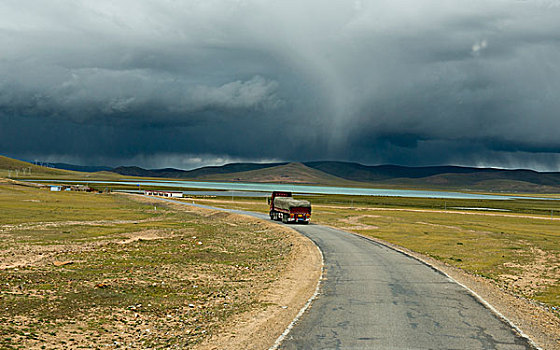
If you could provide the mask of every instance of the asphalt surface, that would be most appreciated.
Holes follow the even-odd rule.
[[[326,272],[319,296],[313,303],[311,308],[291,331],[280,347],[284,349],[509,349],[534,349],[527,340],[518,335],[512,328],[484,306],[465,289],[434,269],[414,259],[380,244],[346,232],[318,225],[299,226],[291,225],[294,229],[313,240],[323,252]]]
[[[534,349],[526,338],[522,337],[510,326],[482,304],[467,290],[436,270],[415,259],[380,244],[347,232],[323,226],[311,225],[288,225],[312,240],[324,252],[325,272],[319,295],[280,345],[280,349],[505,349],[509,350]],[[229,211],[267,219],[267,215],[231,210]]]

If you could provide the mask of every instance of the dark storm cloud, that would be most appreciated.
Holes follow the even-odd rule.
[[[64,1],[48,4],[38,1],[3,1],[0,5],[0,153],[14,156],[88,163],[125,164],[187,167],[238,160],[294,160],[327,159],[353,160],[368,163],[397,163],[415,165],[446,163],[560,169],[560,20],[560,7],[557,2],[461,1],[312,1],[141,1]]]

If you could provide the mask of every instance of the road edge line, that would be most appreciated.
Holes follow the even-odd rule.
[[[388,242],[383,242],[382,240],[366,236],[358,233],[341,230],[365,239],[374,243],[380,244],[387,248],[398,252],[420,262],[425,265],[435,270],[466,290],[481,304],[488,309],[504,322],[514,329],[521,337],[526,339],[536,350],[544,350],[539,345],[510,320],[476,292],[462,283],[456,280],[444,271],[421,258],[422,257],[415,256],[406,251],[395,246]]]
[[[311,239],[310,241],[314,244],[318,251],[321,257],[321,274],[319,279],[314,293],[308,300],[284,331],[277,339],[273,345],[268,350],[277,350],[278,348],[290,332],[295,325],[303,315],[310,307],[312,303],[316,298],[319,294],[321,283],[323,279],[324,275],[324,256],[319,246],[314,243]]]

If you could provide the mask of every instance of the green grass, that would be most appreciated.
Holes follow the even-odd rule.
[[[291,246],[281,232],[256,222],[232,218],[227,214],[204,216],[197,212],[182,211],[160,203],[139,203],[121,195],[58,192],[0,184],[0,257],[3,262],[32,261],[16,268],[0,269],[0,348],[16,348],[23,346],[103,347],[117,342],[126,347],[189,347],[201,341],[232,316],[257,307],[262,308],[257,298],[260,290],[276,277]],[[51,263],[55,261],[73,261],[70,265],[56,267]],[[146,238],[123,244],[126,239],[146,235]],[[55,227],[42,227],[45,222],[59,225]],[[123,223],[110,223],[116,220],[128,220]],[[40,252],[44,258],[34,260]],[[61,344],[59,339],[66,339],[67,344]],[[99,220],[107,220],[102,224],[94,224]]]
[[[55,192],[51,193],[48,189],[40,190],[33,190],[27,187],[12,185],[0,185],[0,203],[1,219],[3,224],[13,224],[39,222],[68,221],[107,220],[123,220],[145,218],[152,216],[147,210],[149,206],[131,202],[122,197],[117,197],[104,194],[87,194],[69,191]]]

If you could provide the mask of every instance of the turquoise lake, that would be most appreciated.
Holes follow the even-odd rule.
[[[250,191],[262,192],[283,191],[289,191],[300,194],[330,194],[372,196],[406,197],[421,198],[462,199],[489,199],[500,200],[523,199],[529,199],[552,200],[548,198],[511,196],[476,194],[457,192],[412,190],[339,187],[323,186],[301,185],[275,184],[251,183],[204,182],[175,180],[162,180],[136,181],[131,179],[123,181],[96,181],[28,180],[30,181],[55,183],[53,182],[103,184],[112,185],[123,184],[137,186],[155,186],[211,190]]]

